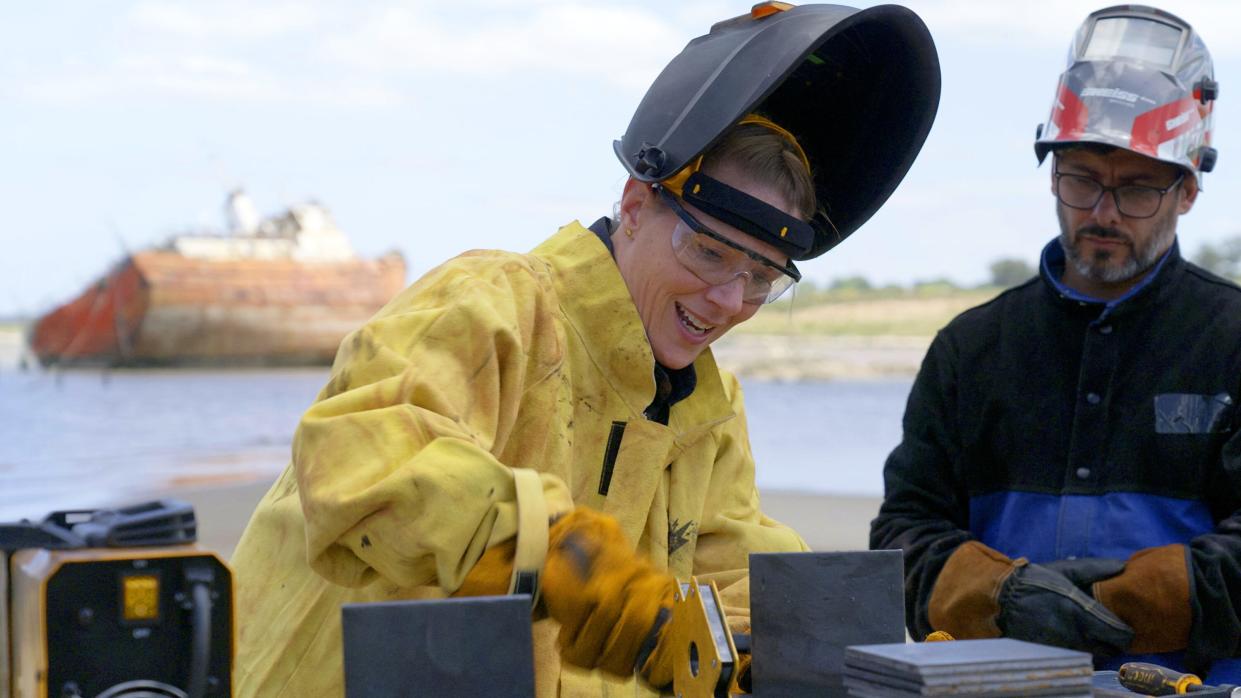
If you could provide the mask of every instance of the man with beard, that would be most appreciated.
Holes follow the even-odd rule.
[[[1127,4],[1092,13],[1076,35],[1046,129],[1041,128],[1035,146],[1040,162],[1051,153],[1050,182],[1061,235],[1044,248],[1038,277],[962,314],[936,336],[913,387],[904,420],[904,437],[885,465],[885,500],[871,528],[871,548],[905,550],[907,626],[917,640],[938,629],[960,639],[1004,636],[1092,652],[1100,669],[1139,659],[1202,674],[1212,683],[1241,681],[1241,440],[1241,288],[1181,259],[1176,225],[1201,194],[1201,175],[1214,165],[1210,120],[1218,89],[1207,47],[1187,23],[1157,9]]]
[[[1058,283],[1093,300],[1114,301],[1123,297],[1150,274],[1175,244],[1178,217],[1190,210],[1198,194],[1197,179],[1180,168],[1115,146],[1089,143],[1055,149],[1052,191],[1059,200],[1056,210],[1061,232],[1059,238],[1051,244],[1043,257],[1063,268]],[[1103,186],[1104,181],[1120,183],[1113,187]]]

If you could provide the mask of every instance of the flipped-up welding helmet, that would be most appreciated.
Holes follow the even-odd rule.
[[[1096,143],[1118,147],[1175,165],[1197,175],[1213,170],[1218,153],[1211,145],[1214,103],[1219,89],[1213,75],[1212,59],[1203,41],[1188,23],[1167,12],[1143,5],[1119,5],[1090,13],[1071,43],[1067,69],[1061,76],[1048,123],[1036,133],[1035,152],[1040,164],[1051,149],[1071,143]]]
[[[838,5],[793,5],[777,1],[756,4],[749,14],[716,23],[706,35],[693,39],[668,65],[649,88],[622,138],[614,143],[615,152],[633,178],[651,184],[669,182],[674,193],[704,211],[781,250],[793,260],[811,259],[831,249],[868,220],[901,182],[928,135],[940,98],[940,72],[936,50],[926,26],[911,10],[890,4],[862,10]],[[810,165],[820,210],[807,223],[697,171],[695,161],[734,126],[754,113],[790,134]]]

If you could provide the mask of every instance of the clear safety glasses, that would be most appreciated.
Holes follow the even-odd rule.
[[[742,301],[751,304],[772,303],[800,279],[800,273],[790,261],[787,266],[782,266],[710,229],[693,217],[668,190],[660,189],[663,199],[680,219],[673,231],[672,245],[676,258],[702,281],[712,285],[726,284],[739,277],[744,279]]]
[[[1132,218],[1148,218],[1154,216],[1160,208],[1163,196],[1181,184],[1185,176],[1183,172],[1168,186],[1164,188],[1136,185],[1127,185],[1108,187],[1094,179],[1086,176],[1057,172],[1053,173],[1055,178],[1055,192],[1058,199],[1068,207],[1083,210],[1089,210],[1094,208],[1105,193],[1112,193],[1117,209],[1122,215]]]

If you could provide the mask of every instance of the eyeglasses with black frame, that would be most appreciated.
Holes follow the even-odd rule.
[[[1055,184],[1054,191],[1059,201],[1071,208],[1082,210],[1089,210],[1094,208],[1106,193],[1111,192],[1118,211],[1125,216],[1138,219],[1149,218],[1157,213],[1161,205],[1163,197],[1181,184],[1185,176],[1184,170],[1168,187],[1160,188],[1141,185],[1106,186],[1092,178],[1083,175],[1054,171]]]
[[[785,265],[781,265],[717,233],[696,219],[681,203],[676,196],[663,187],[657,187],[662,199],[676,214],[680,220],[672,235],[673,250],[678,261],[702,281],[712,285],[726,284],[741,275],[745,281],[742,296],[743,302],[751,304],[766,304],[774,301],[801,279],[801,274],[791,260]]]

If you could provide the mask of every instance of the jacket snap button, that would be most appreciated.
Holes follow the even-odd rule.
[[[1081,467],[1076,470],[1076,476],[1080,479],[1088,479],[1091,475],[1091,470],[1085,467]]]
[[[1101,402],[1101,397],[1098,393],[1091,392],[1086,395],[1086,399],[1089,404],[1096,405]]]
[[[1105,325],[1099,328],[1099,332],[1104,335],[1110,335],[1114,328],[1110,325]]]

